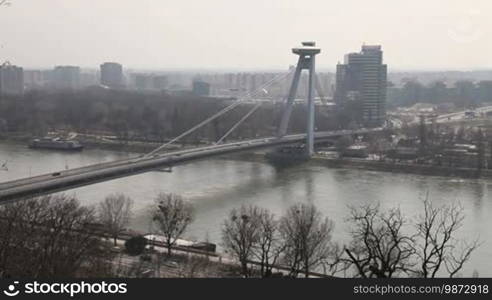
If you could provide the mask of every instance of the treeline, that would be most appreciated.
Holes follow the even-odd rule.
[[[88,225],[97,222],[97,215],[95,209],[81,206],[75,197],[63,196],[48,196],[0,206],[0,278],[47,278],[98,277],[111,276],[112,272],[110,244],[105,243],[102,239],[95,234],[95,229]]]
[[[119,237],[126,230],[132,216],[133,200],[122,194],[110,194],[96,206],[85,207],[75,197],[62,194],[28,199],[0,206],[0,278],[18,278],[29,277],[42,278],[109,277],[136,276],[127,268],[123,268],[117,259],[119,250]],[[171,256],[171,249],[193,219],[193,208],[180,197],[172,194],[157,194],[152,211],[152,220],[160,234],[164,237],[168,250],[167,255]],[[130,239],[126,244],[129,255],[141,254],[145,249],[147,242],[141,243],[136,254],[134,239]],[[112,243],[106,240],[112,237]]]
[[[470,242],[456,238],[456,233],[463,224],[464,215],[461,207],[453,205],[435,207],[430,201],[424,200],[422,213],[413,219],[406,218],[398,207],[384,211],[377,205],[364,205],[352,209],[348,221],[351,225],[349,242],[343,245],[331,239],[334,223],[326,217],[312,204],[299,203],[291,206],[282,217],[276,218],[270,211],[254,206],[243,206],[239,209],[231,211],[229,218],[224,222],[222,234],[223,246],[242,264],[242,273],[244,277],[256,276],[267,277],[272,276],[274,270],[281,268],[287,271],[288,277],[309,276],[312,271],[331,276],[373,278],[410,277],[428,278],[458,276],[463,267],[479,244],[478,240]],[[251,265],[252,261],[259,262]]]
[[[197,254],[187,255],[177,276],[191,277],[224,276],[267,277],[278,276],[307,277],[315,273],[328,276],[373,278],[410,277],[430,278],[447,276],[452,277],[459,276],[463,268],[479,245],[479,240],[467,241],[456,236],[464,221],[463,209],[457,205],[435,206],[426,198],[421,213],[413,218],[406,218],[399,208],[384,210],[378,205],[365,205],[351,208],[347,221],[350,225],[349,240],[343,244],[333,240],[334,223],[320,212],[315,205],[303,203],[292,204],[280,217],[266,209],[252,205],[244,205],[231,211],[222,224],[221,245],[228,256],[238,263],[239,267],[220,261],[213,265],[207,256]],[[122,194],[109,195],[95,207],[82,207],[75,197],[63,195],[48,196],[0,206],[0,277],[65,277],[122,277],[163,276],[161,265],[177,268],[173,259],[180,254],[171,252],[194,219],[194,206],[178,195],[161,193],[155,197],[149,216],[159,238],[162,249],[147,248],[148,241],[139,235],[125,241],[125,254],[119,250],[120,236],[128,225],[132,214],[133,200]],[[215,267],[217,271],[225,266],[234,272],[211,272],[210,268]],[[100,235],[101,228],[113,241],[109,242]],[[150,269],[155,269],[152,276],[148,274]]]
[[[183,96],[175,96],[164,94],[147,94],[129,91],[121,91],[98,89],[94,90],[89,89],[75,92],[63,92],[33,91],[23,96],[0,98],[0,130],[5,134],[12,132],[26,132],[38,137],[54,130],[70,130],[82,133],[102,133],[114,135],[123,140],[134,139],[153,141],[163,141],[176,136],[230,104],[233,99],[203,98],[191,95]],[[283,105],[265,104],[230,135],[232,139],[270,136],[276,131]],[[190,142],[204,140],[215,141],[225,133],[251,109],[254,104],[244,104],[214,121],[186,139]],[[301,105],[295,108],[291,120],[291,132],[301,132],[305,127],[305,107]],[[319,111],[317,127],[321,130],[335,127],[336,121],[329,118],[323,118],[325,112]]]
[[[452,86],[447,86],[443,81],[438,81],[425,85],[415,80],[406,82],[402,87],[394,87],[392,83],[388,83],[388,105],[391,107],[397,107],[402,106],[406,107],[411,106],[417,103],[429,103],[433,104],[452,103],[458,107],[472,108],[480,105],[484,103],[492,103],[492,81],[481,81],[477,83],[470,81],[458,81]]]

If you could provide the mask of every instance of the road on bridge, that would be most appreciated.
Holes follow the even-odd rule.
[[[55,172],[47,174],[0,183],[0,204],[12,201],[20,200],[30,197],[38,196],[71,189],[101,182],[142,173],[191,161],[220,155],[253,150],[290,144],[303,143],[306,138],[306,134],[297,134],[295,135],[288,135],[281,138],[275,137],[256,139],[238,142],[221,144],[149,156],[144,155],[128,159],[115,161]],[[382,128],[371,128],[373,129],[344,130],[315,133],[315,141],[319,142],[325,139],[344,135],[363,134],[382,130]]]

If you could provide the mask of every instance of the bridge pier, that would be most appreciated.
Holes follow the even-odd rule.
[[[315,47],[315,42],[303,42],[301,47],[293,48],[292,53],[299,55],[298,61],[292,82],[290,88],[285,108],[282,117],[278,132],[278,137],[282,137],[286,135],[289,121],[296,95],[302,70],[308,70],[309,74],[308,89],[308,97],[307,102],[308,112],[306,130],[307,130],[306,143],[306,156],[312,156],[314,152],[314,134],[315,114],[314,91],[314,86],[316,78],[315,75],[315,55],[321,52],[321,49]]]

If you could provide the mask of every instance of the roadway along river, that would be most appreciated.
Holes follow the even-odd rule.
[[[440,204],[460,201],[466,213],[465,225],[459,235],[470,238],[479,237],[483,242],[464,271],[462,276],[471,276],[474,270],[478,271],[480,276],[492,276],[492,192],[492,181],[425,176],[345,169],[332,169],[311,163],[279,171],[265,163],[231,159],[211,159],[192,163],[174,168],[172,173],[152,172],[76,189],[66,192],[75,195],[86,205],[97,204],[108,193],[123,192],[135,200],[135,216],[132,223],[133,228],[143,231],[150,231],[148,212],[157,192],[171,192],[181,194],[196,206],[196,219],[187,234],[187,238],[220,243],[220,225],[230,210],[243,204],[256,204],[269,209],[280,215],[290,205],[299,201],[315,203],[336,224],[334,239],[342,243],[347,241],[349,226],[345,221],[350,206],[356,206],[366,202],[379,203],[386,208],[397,206],[410,218],[418,214],[422,208],[421,200],[428,191],[433,202]],[[130,154],[99,150],[85,150],[79,153],[70,153],[32,150],[22,145],[1,143],[0,148],[0,164],[7,161],[8,170],[0,170],[0,182],[59,170],[130,157]]]

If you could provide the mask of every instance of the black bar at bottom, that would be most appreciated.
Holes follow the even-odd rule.
[[[473,278],[445,279],[344,279],[334,278],[312,279],[293,279],[273,278],[271,279],[105,279],[57,280],[44,280],[38,279],[26,280],[4,279],[0,280],[0,297],[7,296],[17,299],[33,299],[37,298],[62,299],[189,299],[270,299],[339,299],[343,297],[349,299],[363,299],[396,298],[417,299],[426,298],[430,299],[443,298],[461,299],[479,297],[490,298],[492,283],[492,278],[478,279]]]

